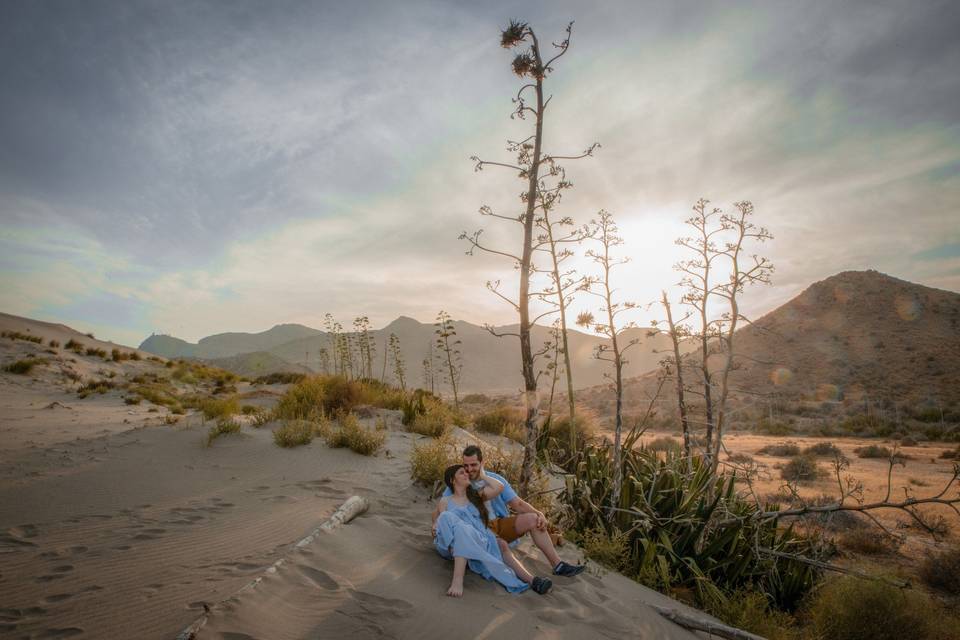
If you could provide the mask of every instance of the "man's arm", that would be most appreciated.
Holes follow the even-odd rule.
[[[505,485],[500,481],[494,477],[487,474],[481,465],[479,479],[484,480],[484,486],[480,493],[484,500],[490,500],[501,494],[504,491]]]
[[[537,529],[545,529],[547,525],[547,521],[544,514],[540,511],[518,496],[516,496],[506,504],[517,514],[532,513],[537,515]]]

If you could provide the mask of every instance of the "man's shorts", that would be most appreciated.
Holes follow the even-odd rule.
[[[520,537],[515,528],[517,516],[510,516],[491,520],[488,527],[500,538],[508,543],[512,543]]]

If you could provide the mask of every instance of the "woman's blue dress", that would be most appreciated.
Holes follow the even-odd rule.
[[[469,569],[489,580],[496,580],[512,593],[519,593],[530,587],[517,577],[514,571],[504,563],[495,535],[491,530],[484,526],[479,512],[473,504],[459,505],[448,497],[446,509],[437,518],[437,533],[434,539],[434,545],[439,554],[444,558],[467,557]]]

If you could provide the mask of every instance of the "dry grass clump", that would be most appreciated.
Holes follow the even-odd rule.
[[[295,419],[286,421],[282,426],[273,432],[273,438],[276,445],[281,447],[288,448],[309,444],[316,436],[325,436],[329,433],[330,427],[329,422],[325,417],[319,420],[313,421]]]
[[[301,419],[312,420],[324,415],[330,415],[340,412],[349,412],[356,406],[362,403],[363,397],[361,385],[355,381],[350,381],[341,376],[309,376],[296,383],[282,396],[274,410],[276,417],[286,419]]]
[[[352,412],[342,416],[339,421],[339,428],[332,429],[326,438],[328,446],[335,448],[346,447],[359,454],[368,456],[372,455],[383,446],[386,440],[386,432],[367,429],[360,425],[358,418]]]
[[[231,396],[223,398],[207,397],[201,397],[193,401],[194,406],[202,412],[204,420],[226,418],[240,412],[240,406],[236,397]]]
[[[953,546],[927,555],[919,568],[919,574],[924,583],[930,587],[951,596],[960,596],[960,545]]]
[[[615,530],[612,534],[602,527],[597,527],[586,530],[582,536],[574,536],[588,558],[606,568],[614,571],[623,572],[629,568],[629,544],[627,534]],[[564,535],[571,535],[570,531]]]
[[[291,384],[298,383],[308,376],[302,373],[284,372],[275,372],[270,374],[256,378],[253,382],[254,385]]]
[[[425,440],[414,445],[411,454],[411,478],[416,482],[424,486],[436,488],[438,482],[442,485],[444,470],[451,465],[459,463],[459,457],[446,438]]]
[[[950,615],[925,594],[916,591],[898,588],[883,582],[844,577],[826,582],[808,604],[806,614],[814,637],[835,640],[926,640],[956,637],[957,618]]]
[[[748,464],[754,462],[754,458],[748,454],[740,452],[734,452],[729,454],[727,460],[732,463],[737,464]]]
[[[770,456],[787,457],[799,456],[801,453],[800,447],[793,443],[779,443],[765,446],[756,453]]]
[[[781,468],[781,478],[789,482],[798,482],[802,483],[815,481],[824,474],[817,464],[816,459],[810,456],[800,455],[794,457]]]
[[[222,419],[209,429],[206,443],[208,447],[220,436],[232,433],[238,433],[241,431],[241,427],[240,423],[229,419]]]
[[[561,416],[555,415],[541,427],[539,450],[557,454],[562,458],[567,456],[567,452],[570,447],[571,420],[567,413]],[[576,450],[581,450],[587,442],[594,438],[598,430],[598,420],[596,414],[585,408],[578,407],[573,420],[573,427],[575,435]],[[521,433],[525,425],[521,422]]]
[[[760,420],[755,429],[756,432],[762,434],[772,436],[782,436],[791,435],[794,430],[791,426],[785,423],[775,421],[771,421],[766,418]]]
[[[506,437],[519,442],[523,441],[525,421],[525,412],[519,409],[503,405],[494,408],[486,412],[476,415],[473,420],[473,427],[478,431]]]
[[[102,379],[100,380],[90,381],[80,387],[77,391],[78,397],[82,399],[94,393],[103,394],[116,387],[115,383],[109,380]]]
[[[888,459],[892,457],[903,460],[911,458],[904,453],[899,451],[893,450],[883,446],[870,444],[866,446],[854,448],[854,452],[858,457],[866,459]]]
[[[71,338],[65,345],[65,349],[72,351],[78,355],[83,353],[86,346],[82,343]]]
[[[939,457],[942,459],[960,459],[960,445],[956,449],[952,450],[948,450],[942,451]]]
[[[820,442],[803,449],[803,455],[816,456],[831,457],[842,454],[841,450],[831,442]]]
[[[57,339],[52,339],[48,341],[48,346],[55,349],[60,347],[60,343]]]
[[[85,355],[93,357],[99,357],[103,359],[107,359],[107,353],[105,349],[99,348],[91,348],[93,347],[85,349]]]
[[[155,405],[161,406],[174,407],[179,406],[180,402],[170,386],[164,382],[146,382],[130,388],[130,392],[139,396]]]
[[[35,366],[47,363],[47,359],[43,358],[28,357],[14,362],[3,367],[3,370],[14,374],[25,375],[29,374]]]
[[[519,483],[523,457],[523,452],[521,448],[517,448],[514,450],[505,450],[499,447],[491,449],[484,447],[484,468],[497,473],[502,476],[512,485],[516,487]]]
[[[42,344],[43,340],[41,337],[35,336],[17,331],[0,331],[0,337],[7,338],[11,340],[22,340],[31,342],[37,344]]]
[[[407,431],[434,438],[440,438],[446,435],[454,421],[452,413],[447,407],[438,401],[427,402],[423,413],[417,413],[406,427]]]

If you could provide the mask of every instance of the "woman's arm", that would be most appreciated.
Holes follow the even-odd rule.
[[[504,489],[504,484],[495,478],[486,474],[485,470],[481,466],[480,477],[485,483],[484,488],[480,491],[480,495],[486,500],[489,500],[499,495]]]
[[[446,498],[441,498],[438,502],[432,515],[432,528],[431,526],[432,535],[436,536],[436,523],[437,519],[442,512],[446,510],[447,500]]]

